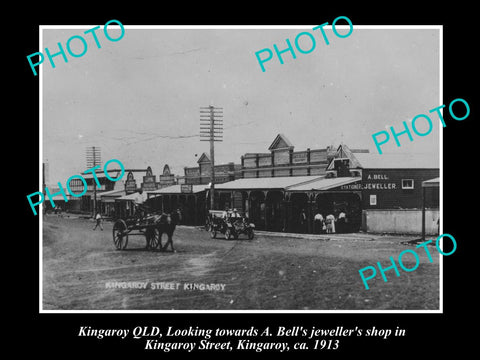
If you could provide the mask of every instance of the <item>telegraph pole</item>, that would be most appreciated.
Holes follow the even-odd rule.
[[[211,105],[208,107],[200,107],[200,141],[210,141],[210,147],[211,176],[210,187],[210,209],[213,210],[214,208],[215,175],[214,142],[219,142],[223,141],[223,108],[219,108]]]
[[[87,168],[89,169],[98,165],[101,165],[101,155],[100,150],[102,150],[98,147],[92,146],[93,147],[88,147],[86,150],[86,158]],[[96,190],[97,186],[94,180],[92,184],[94,193],[93,200],[93,216],[95,216],[97,211],[96,194]]]

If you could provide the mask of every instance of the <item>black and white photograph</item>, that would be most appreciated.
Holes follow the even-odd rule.
[[[442,277],[443,257],[454,252],[455,238],[442,235],[442,170],[444,114],[463,118],[469,111],[467,100],[443,100],[442,25],[355,26],[347,16],[337,18],[324,19],[329,25],[167,26],[138,26],[113,22],[95,29],[91,26],[43,25],[39,31],[41,47],[49,49],[41,65],[30,66],[39,75],[40,103],[40,180],[42,193],[29,198],[31,211],[38,214],[40,225],[40,313],[75,312],[259,312],[336,313],[340,312],[439,313],[443,310]],[[31,65],[43,59],[31,57]]]
[[[8,13],[23,16],[6,39],[6,111],[14,116],[5,117],[6,168],[3,174],[14,185],[4,211],[4,227],[8,228],[3,254],[10,262],[4,269],[3,292],[11,315],[5,326],[4,347],[16,353],[27,347],[42,356],[118,357],[127,358],[228,355],[333,358],[431,357],[474,353],[476,294],[476,174],[477,98],[473,7],[461,2],[446,5],[367,3],[339,3],[284,3],[226,4],[201,3],[163,4],[50,4]]]

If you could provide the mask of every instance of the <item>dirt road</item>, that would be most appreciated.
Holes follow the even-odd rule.
[[[94,221],[80,218],[64,218],[49,214],[43,221],[43,309],[48,310],[198,310],[306,310],[439,309],[439,257],[434,247],[430,248],[435,262],[429,263],[424,252],[419,250],[420,264],[416,270],[409,273],[400,270],[401,277],[395,276],[394,270],[387,272],[388,282],[384,282],[379,273],[376,279],[369,281],[370,291],[365,289],[358,272],[360,268],[380,262],[389,267],[389,255],[397,259],[399,253],[410,246],[401,244],[395,237],[369,241],[365,237],[337,240],[304,239],[261,235],[250,241],[245,238],[238,240],[210,239],[209,234],[203,230],[178,226],[174,238],[176,253],[144,250],[144,237],[130,237],[128,248],[123,251],[115,250],[112,239],[112,223],[104,222],[104,231],[92,231]],[[405,266],[414,266],[407,261],[414,258],[405,256]]]

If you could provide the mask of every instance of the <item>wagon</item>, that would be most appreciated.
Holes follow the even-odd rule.
[[[146,248],[151,249],[156,249],[160,245],[162,248],[162,234],[163,232],[161,228],[166,223],[167,215],[165,214],[151,214],[139,219],[134,217],[124,218],[117,219],[114,223],[112,232],[114,245],[119,250],[124,250],[127,246],[129,236],[145,236],[146,242]]]

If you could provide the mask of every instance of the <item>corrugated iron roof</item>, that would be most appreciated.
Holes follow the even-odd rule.
[[[292,191],[305,191],[316,190],[318,191],[327,190],[358,181],[362,181],[360,177],[340,177],[336,178],[322,178],[316,181],[291,187],[287,190]]]
[[[359,161],[361,168],[376,169],[386,169],[423,168],[439,168],[440,164],[438,154],[428,153],[412,153],[408,154],[402,153],[387,153],[383,154],[369,153],[356,153],[352,155]]]
[[[134,201],[136,197],[139,193],[140,192],[136,192],[128,195],[125,195],[114,200],[129,201]],[[144,200],[147,200],[147,194],[144,192],[143,191],[142,195],[144,198]]]
[[[436,187],[440,186],[440,177],[438,177],[436,178],[427,180],[422,182],[422,187]]]
[[[244,178],[221,184],[215,185],[215,189],[247,190],[248,189],[286,189],[292,186],[307,183],[323,178],[323,176],[292,176],[288,177],[279,177],[257,178]]]
[[[98,193],[96,194],[99,195],[101,197],[105,196],[105,197],[109,196],[108,197],[122,196],[125,194],[125,190],[121,189],[116,189],[118,190],[114,190]]]
[[[153,194],[151,195],[158,194],[156,195],[163,194],[182,194],[181,189],[181,185],[174,185],[170,186],[159,189],[152,191],[148,191],[148,194]],[[198,193],[207,189],[209,185],[192,185],[192,193]]]

